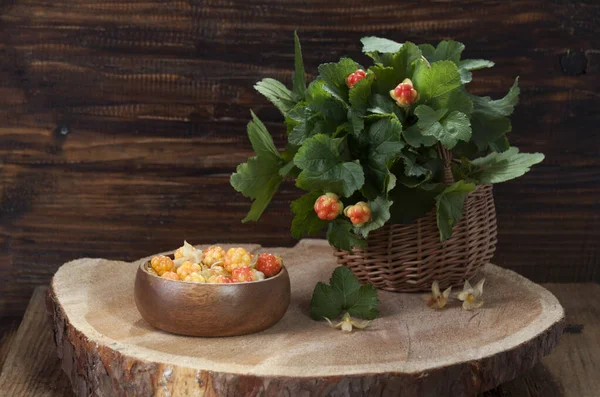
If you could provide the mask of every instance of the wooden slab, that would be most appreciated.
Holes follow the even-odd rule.
[[[600,363],[596,357],[600,357],[600,307],[597,300],[589,298],[600,296],[600,285],[596,284],[544,284],[544,287],[554,293],[564,307],[567,314],[565,332],[555,350],[532,369],[512,381],[503,384],[492,390],[479,394],[483,397],[596,397],[600,388]],[[44,395],[50,397],[64,397],[71,396],[69,381],[60,368],[60,362],[57,358],[50,323],[43,320],[42,308],[46,287],[38,287],[32,298],[25,316],[17,333],[13,333],[9,322],[1,318],[0,323],[9,328],[0,330],[0,350],[10,352],[10,360],[6,364],[6,369],[0,376],[0,396],[23,397],[40,396],[32,391],[41,391],[35,385],[44,384]],[[36,352],[26,348],[31,345],[37,346]],[[27,385],[16,389],[14,385]],[[17,338],[19,343],[11,343]],[[34,365],[37,361],[43,365]],[[27,361],[23,366],[18,364]]]
[[[289,270],[292,283],[292,302],[286,316],[274,327],[261,333],[242,337],[207,339],[176,336],[155,330],[142,320],[135,307],[132,288],[137,264],[96,259],[81,259],[63,265],[54,277],[49,297],[53,313],[58,353],[78,395],[107,394],[228,396],[331,395],[386,395],[421,396],[436,395],[471,396],[515,377],[533,366],[554,347],[562,331],[564,312],[557,300],[550,292],[514,273],[491,265],[486,267],[486,306],[477,312],[465,312],[456,304],[440,313],[425,306],[418,295],[380,292],[381,315],[367,331],[345,335],[309,318],[308,305],[315,282],[327,280],[335,264],[330,247],[322,240],[304,240],[294,248],[268,249],[282,255]]]

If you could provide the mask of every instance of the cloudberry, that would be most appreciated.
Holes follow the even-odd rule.
[[[173,280],[180,280],[179,276],[174,272],[171,271],[163,273],[161,277]]]
[[[255,268],[259,271],[263,273],[267,277],[271,277],[279,273],[282,266],[282,262],[281,258],[273,254],[267,253],[262,253],[258,258]]]
[[[200,274],[196,272],[192,272],[184,278],[184,281],[200,283],[206,283],[206,279]]]
[[[241,248],[230,248],[226,253],[223,259],[223,266],[226,271],[230,273],[236,268],[242,267],[250,265],[252,261],[253,255],[245,250],[246,249],[239,247]]]
[[[354,225],[359,227],[371,220],[371,210],[368,204],[364,202],[359,202],[354,205],[348,206],[344,211],[344,213],[350,220]]]
[[[243,266],[245,267],[240,267],[233,270],[232,275],[232,279],[236,282],[244,282],[255,281],[255,276],[251,268],[247,266]]]
[[[189,261],[185,261],[182,265],[178,267],[176,271],[178,275],[181,279],[183,279],[190,274],[195,272],[199,272],[202,270],[201,266],[196,263],[193,263]]]
[[[402,107],[406,107],[410,105],[415,102],[418,98],[418,93],[413,87],[412,81],[407,78],[397,85],[394,89],[390,91],[390,96],[396,101],[397,105]]]
[[[232,283],[235,281],[230,277],[229,277],[221,275],[214,275],[216,276],[212,276],[208,281],[210,283],[218,283],[223,284]]]
[[[366,74],[364,70],[360,69],[359,69],[347,76],[346,81],[347,87],[351,88],[359,81],[365,78]]]
[[[342,212],[343,206],[339,199],[337,195],[333,193],[327,193],[317,198],[314,205],[314,209],[319,219],[324,220],[332,220],[336,218]]]
[[[156,256],[151,259],[151,266],[158,275],[161,276],[166,272],[171,272],[174,268],[174,263],[169,257],[160,255],[162,256]]]
[[[211,246],[204,250],[203,254],[204,256],[202,262],[205,265],[209,267],[218,262],[222,262],[225,256],[226,252],[222,247],[218,246]]]

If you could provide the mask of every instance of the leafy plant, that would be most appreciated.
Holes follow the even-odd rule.
[[[292,203],[292,235],[297,238],[317,233],[326,228],[328,241],[335,247],[351,251],[353,247],[364,246],[369,233],[388,223],[408,223],[432,210],[436,211],[441,241],[450,238],[453,227],[462,217],[465,198],[477,185],[503,182],[521,176],[545,157],[541,153],[527,154],[510,145],[506,135],[512,130],[509,117],[519,99],[518,77],[504,98],[479,97],[468,92],[466,86],[472,79],[472,71],[494,66],[493,62],[480,59],[461,59],[464,45],[455,41],[442,41],[435,47],[428,44],[398,43],[384,38],[366,37],[362,39],[363,51],[375,63],[366,69],[350,58],[320,65],[317,78],[306,85],[299,38],[295,33],[295,71],[291,90],[277,80],[265,78],[254,87],[275,105],[283,115],[288,134],[288,144],[282,153],[277,150],[269,133],[253,112],[248,128],[248,134],[256,155],[239,166],[231,178],[232,187],[254,201],[245,221],[258,220],[284,178],[294,178],[297,186],[308,192]],[[340,199],[334,208],[354,204],[371,209],[366,222],[360,217],[350,218],[333,210],[336,219],[319,219],[313,207],[322,194]],[[452,170],[455,182],[448,187],[444,183],[445,152],[452,155]]]
[[[369,284],[361,285],[350,269],[340,266],[335,269],[330,279],[330,285],[320,282],[314,288],[311,304],[311,317],[316,320],[320,320],[324,318],[337,318],[343,313],[347,312],[352,316],[371,320],[377,317],[379,300],[378,301],[377,291],[373,285]]]

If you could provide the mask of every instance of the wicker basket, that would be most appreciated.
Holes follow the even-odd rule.
[[[387,225],[369,234],[367,248],[356,248],[352,254],[346,251],[334,251],[338,263],[351,269],[361,281],[368,282],[381,289],[398,292],[430,291],[433,280],[437,280],[442,288],[460,285],[470,278],[493,258],[497,240],[497,230],[495,210],[491,185],[480,185],[465,200],[464,215],[454,228],[452,237],[441,243],[436,220],[435,210],[411,224],[404,225],[398,224]],[[448,160],[445,181],[450,184],[452,178],[449,168],[449,155],[444,153]]]

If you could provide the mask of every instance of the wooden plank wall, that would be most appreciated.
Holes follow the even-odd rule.
[[[0,15],[0,316],[21,315],[35,286],[47,283],[59,264],[81,256],[133,259],[177,246],[184,238],[196,243],[214,241],[251,241],[269,245],[293,245],[288,229],[291,220],[288,205],[298,192],[292,184],[285,183],[262,220],[256,224],[240,224],[250,203],[231,189],[227,180],[237,164],[251,153],[244,129],[253,107],[283,147],[285,138],[279,113],[251,88],[254,82],[269,75],[290,82],[292,62],[292,31],[297,28],[302,41],[307,72],[314,75],[318,64],[348,55],[367,61],[360,53],[359,38],[365,35],[380,35],[401,41],[432,42],[451,37],[467,44],[467,57],[492,59],[498,66],[477,73],[471,91],[500,97],[516,77],[521,76],[522,100],[514,116],[511,141],[523,150],[546,152],[547,160],[523,179],[498,186],[496,191],[500,244],[494,261],[539,281],[599,281],[600,199],[599,130],[600,121],[599,34],[600,4],[595,1],[483,1],[442,2],[267,0],[187,1],[3,0]]]

